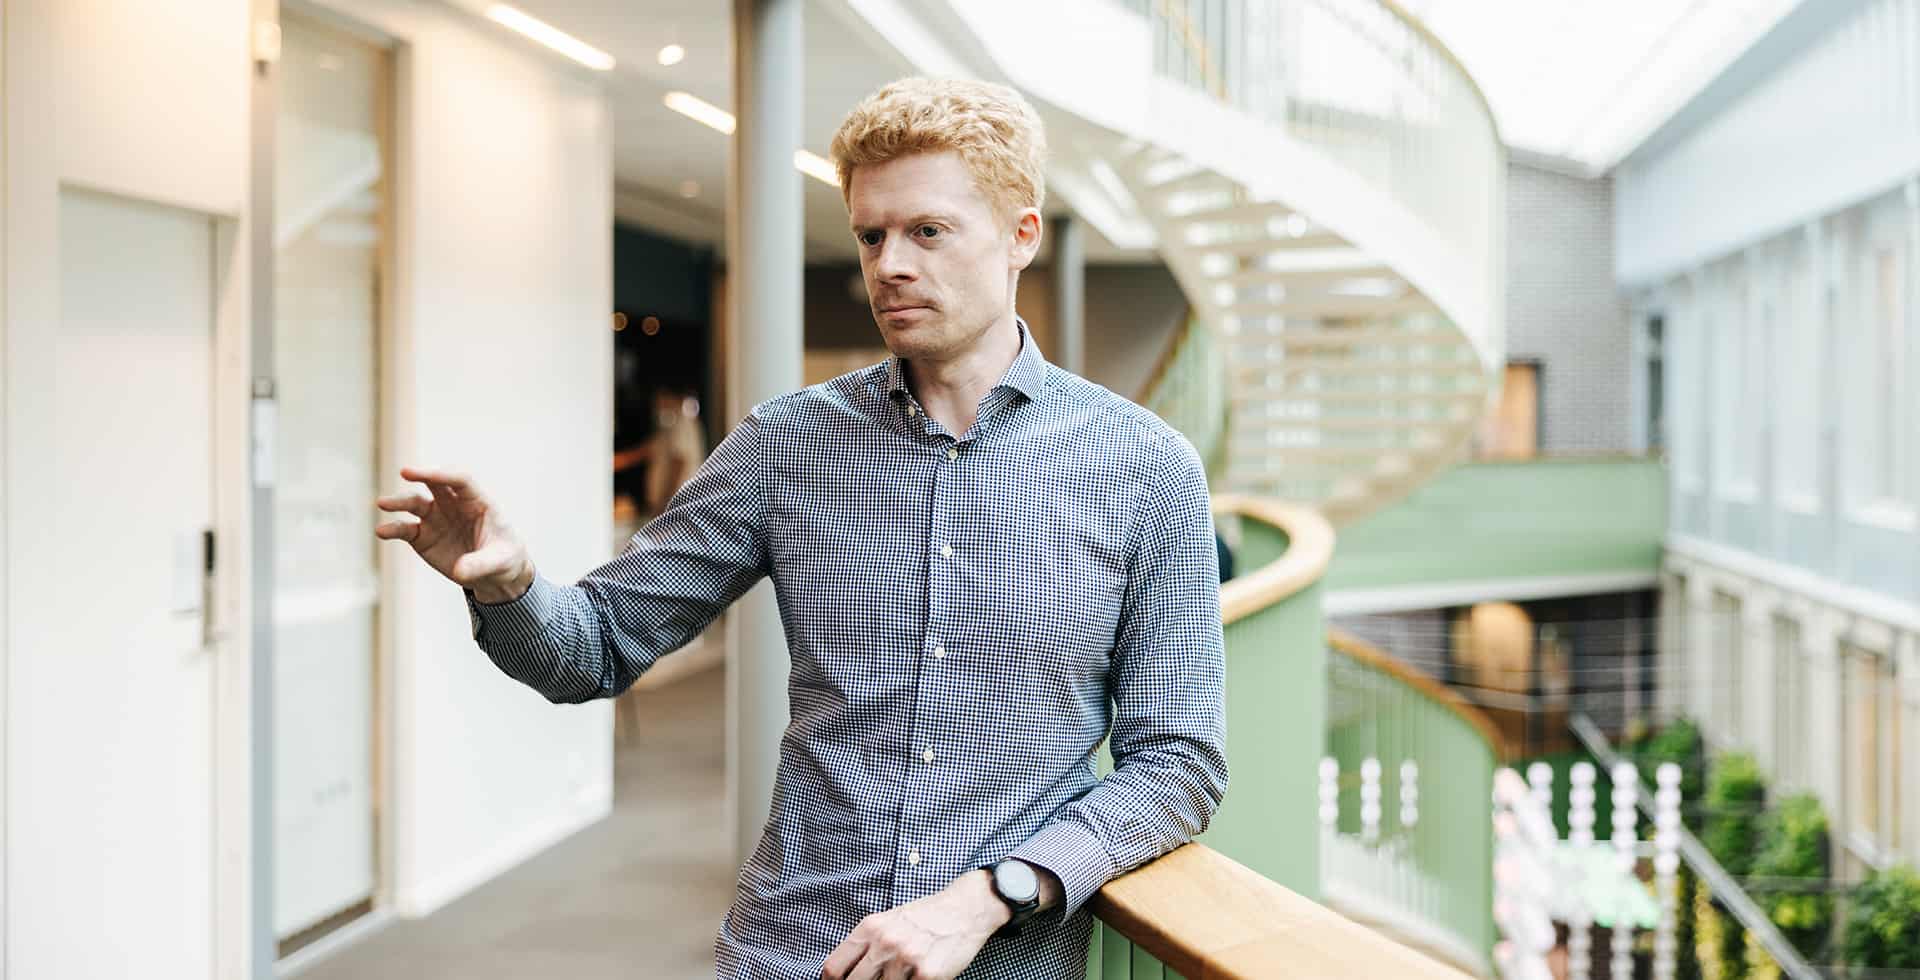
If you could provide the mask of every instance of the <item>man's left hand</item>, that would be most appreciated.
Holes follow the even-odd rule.
[[[1011,911],[992,889],[990,872],[978,870],[964,874],[940,892],[864,919],[824,962],[822,980],[952,980],[967,967],[988,939],[1011,918]]]

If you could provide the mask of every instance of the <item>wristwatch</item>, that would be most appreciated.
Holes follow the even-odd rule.
[[[1039,878],[1031,865],[1017,859],[1007,859],[983,868],[989,871],[994,892],[1010,909],[1011,917],[1003,927],[994,933],[995,937],[1019,935],[1021,925],[1038,913],[1040,902]]]

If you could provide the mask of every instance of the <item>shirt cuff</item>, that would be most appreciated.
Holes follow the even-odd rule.
[[[1114,877],[1114,866],[1102,841],[1085,828],[1073,822],[1059,821],[1045,827],[1008,855],[1052,872],[1063,884],[1063,898],[1060,914],[1062,919],[1072,917],[1103,886]]]
[[[554,586],[537,573],[532,584],[520,597],[504,603],[490,604],[479,602],[471,589],[463,589],[469,613],[473,637],[478,642],[494,641],[511,637],[538,638],[552,609]]]

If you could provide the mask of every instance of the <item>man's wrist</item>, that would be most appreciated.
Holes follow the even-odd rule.
[[[499,605],[515,601],[526,594],[533,584],[535,573],[530,562],[525,562],[514,575],[502,582],[490,582],[482,583],[472,589],[475,601],[484,605]]]
[[[978,869],[967,873],[957,880],[965,893],[973,897],[973,903],[979,913],[979,922],[984,933],[991,935],[1012,919],[1012,910],[1000,896],[993,886],[991,869]]]

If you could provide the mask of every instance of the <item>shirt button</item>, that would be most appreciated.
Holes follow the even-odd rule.
[[[916,848],[910,850],[908,857],[908,864],[917,866],[920,861],[920,856]]]
[[[917,406],[909,404],[907,409],[909,416],[917,416]]]
[[[952,460],[956,459],[958,454],[956,448],[949,447],[946,454],[948,459]]]
[[[937,659],[944,658],[946,652],[943,646],[937,646],[934,651],[934,655]]]
[[[934,761],[934,752],[930,747],[924,750],[922,756],[923,762],[930,764]]]
[[[942,546],[941,551],[942,558],[951,558],[954,552],[951,546]]]

